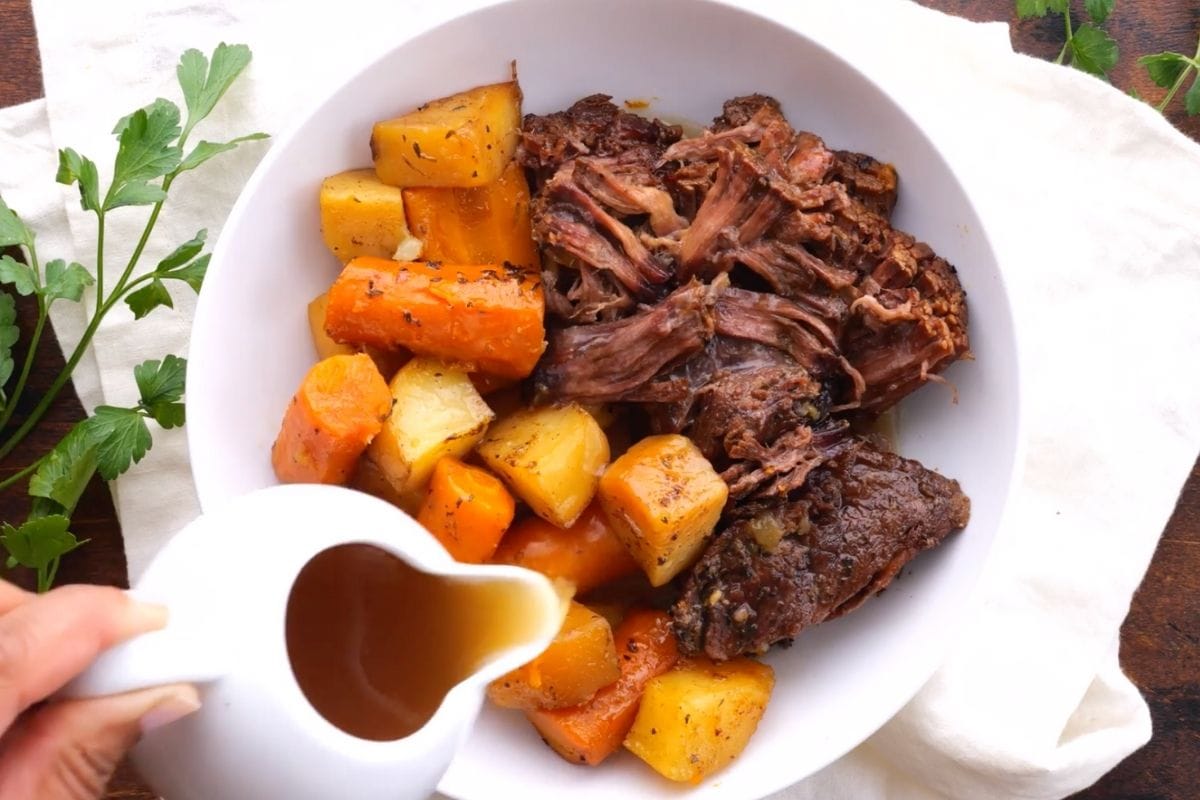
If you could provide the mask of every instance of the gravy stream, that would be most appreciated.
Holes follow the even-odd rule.
[[[531,623],[522,603],[522,591],[502,582],[455,580],[424,574],[383,550],[366,544],[347,544],[320,552],[300,571],[289,597],[286,619],[287,651],[295,677],[309,702],[329,722],[352,736],[377,741],[400,739],[418,730],[434,715],[448,691],[483,665],[491,654],[529,636]]]

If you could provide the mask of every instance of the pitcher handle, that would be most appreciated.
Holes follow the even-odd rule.
[[[214,646],[214,616],[183,605],[175,604],[168,607],[168,624],[162,629],[140,635],[106,651],[84,672],[61,690],[58,695],[69,698],[92,697],[120,693],[172,683],[204,683],[217,679],[228,671],[229,652],[224,648]],[[127,592],[133,599],[162,604],[162,598],[154,596],[155,592],[136,589]]]

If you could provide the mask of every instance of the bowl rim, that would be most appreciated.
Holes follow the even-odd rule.
[[[985,555],[977,561],[975,582],[942,627],[949,632],[938,638],[938,645],[919,654],[920,668],[911,671],[924,677],[908,681],[887,708],[881,708],[864,737],[831,753],[828,758],[801,776],[760,784],[761,798],[806,780],[867,741],[911,701],[935,674],[983,598],[984,577],[996,559],[1013,513],[1014,498],[1024,476],[1027,447],[1027,398],[1023,388],[1024,380],[1020,315],[1010,283],[996,250],[987,220],[979,213],[968,186],[928,129],[911,115],[891,91],[841,53],[804,30],[802,20],[776,11],[770,0],[688,0],[695,5],[748,15],[760,23],[776,26],[801,39],[841,69],[849,71],[880,95],[928,147],[938,167],[945,170],[962,192],[967,209],[977,222],[980,243],[996,266],[996,272],[1011,330],[1004,347],[1012,351],[1015,406],[1012,410],[1014,438],[1012,456],[993,536]],[[272,138],[271,146],[240,191],[227,216],[211,255],[210,274],[222,268],[217,266],[231,260],[229,234],[257,194],[264,179],[291,141],[347,87],[398,50],[446,25],[508,5],[542,4],[547,9],[561,8],[567,4],[550,0],[468,0],[448,15],[437,11],[386,45],[369,54],[303,106],[283,132]],[[204,477],[213,471],[195,468],[195,454],[209,451],[198,442],[203,433],[196,425],[185,426],[193,467],[193,481],[202,510],[208,510],[228,499],[215,494]],[[199,293],[192,330],[209,326],[208,319],[219,314],[219,308],[206,292]],[[189,361],[199,375],[216,356],[191,342]],[[437,790],[460,800],[471,799],[445,785],[444,777]]]

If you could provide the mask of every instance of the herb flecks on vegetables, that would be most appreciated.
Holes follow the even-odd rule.
[[[209,58],[196,49],[183,53],[176,71],[185,107],[161,98],[121,118],[112,130],[118,142],[110,183],[102,188],[96,163],[70,148],[60,149],[57,182],[78,187],[81,208],[97,217],[97,246],[93,271],[80,264],[59,259],[40,263],[35,234],[0,197],[0,248],[15,248],[24,254],[24,261],[0,254],[0,295],[0,465],[38,424],[71,377],[105,316],[123,301],[138,320],[160,306],[174,307],[168,285],[182,283],[199,292],[211,256],[202,253],[206,237],[204,229],[160,260],[153,270],[134,275],[176,177],[243,143],[267,137],[259,132],[221,142],[199,141],[189,148],[188,141],[193,129],[207,117],[252,59],[249,47],[221,43]],[[133,407],[98,406],[92,415],[76,424],[50,452],[0,482],[1,491],[27,478],[32,510],[23,524],[0,523],[0,543],[8,553],[6,567],[24,566],[36,570],[38,591],[45,591],[52,585],[62,557],[83,544],[70,530],[71,515],[93,474],[112,480],[143,458],[153,445],[149,419],[166,429],[183,426],[186,360],[170,354],[160,360],[147,360],[133,369],[139,398]],[[62,370],[15,431],[9,427],[26,386],[54,302],[82,302],[86,287],[94,285],[95,304],[88,324]],[[106,215],[130,206],[151,206],[148,219],[121,272],[105,287]],[[37,315],[21,369],[17,372],[12,350],[20,335],[13,293],[35,298]]]
[[[1065,30],[1065,42],[1054,63],[1068,63],[1081,70],[1106,79],[1108,74],[1118,61],[1119,49],[1116,42],[1100,27],[1112,12],[1116,0],[1085,0],[1085,8],[1091,21],[1077,26],[1073,25],[1069,0],[1016,0],[1016,11],[1019,18],[1043,17],[1048,13],[1062,14]]]

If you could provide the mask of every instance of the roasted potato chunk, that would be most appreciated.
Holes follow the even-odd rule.
[[[414,358],[397,372],[389,386],[393,403],[390,417],[367,451],[367,456],[380,470],[397,493],[405,499],[403,506],[411,505],[409,498],[425,490],[436,462],[444,456],[462,457],[471,450],[483,435],[494,415],[471,383],[467,372],[458,367],[435,359]]]
[[[624,742],[624,746],[669,780],[695,783],[727,765],[742,752],[761,720],[774,684],[773,669],[747,657],[719,663],[701,659],[680,663],[672,670],[652,679],[646,686],[637,716]]]
[[[471,187],[484,185],[497,180],[515,153],[519,135],[522,95],[517,83],[512,81],[479,87],[428,103],[402,116],[375,124],[370,143],[377,176],[385,183],[395,186]]]
[[[581,604],[572,601],[561,629],[551,644],[534,660],[502,676],[489,685],[488,696],[499,706],[524,710],[563,708],[586,702],[601,688],[616,681],[620,674],[612,630],[607,620]]]
[[[351,170],[328,177],[322,182],[319,197],[322,236],[327,246],[343,264],[358,256],[371,256],[408,261],[421,257],[422,243],[409,233],[401,190],[380,181],[373,169]]]
[[[672,434],[648,437],[640,441],[612,463],[601,479],[598,490],[600,502],[615,531],[654,586],[664,585],[690,564],[700,552],[719,519],[728,494],[727,486],[694,444],[684,436]]]
[[[518,411],[493,425],[477,450],[487,466],[501,476],[518,496],[527,503],[538,516],[561,528],[571,527],[595,495],[599,475],[608,461],[609,451],[606,436],[594,418],[576,403],[561,407],[550,407]]]

